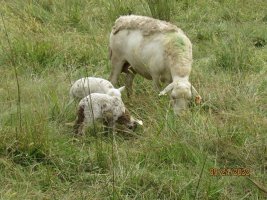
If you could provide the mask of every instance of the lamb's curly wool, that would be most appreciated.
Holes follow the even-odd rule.
[[[76,133],[80,134],[84,132],[85,128],[86,127],[91,125],[98,120],[103,120],[103,122],[110,126],[113,126],[118,119],[125,115],[126,108],[120,97],[112,96],[105,94],[96,93],[92,93],[81,100],[78,106],[77,117],[75,124]],[[128,120],[124,121],[124,124],[127,125],[132,123],[129,118]]]
[[[86,78],[82,78],[74,82],[71,88],[69,93],[71,99],[79,99],[79,100],[83,98],[91,93],[99,93],[108,94],[112,96],[116,96],[121,97],[121,91],[125,90],[124,89],[124,87],[118,88],[119,89],[114,88],[112,84],[109,81],[102,78],[92,77],[84,77]]]

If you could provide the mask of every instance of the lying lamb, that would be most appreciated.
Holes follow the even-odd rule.
[[[110,41],[109,45],[110,51],[110,57],[112,65],[112,70],[109,79],[113,85],[115,85],[121,72],[126,72],[126,83],[127,93],[130,94],[132,90],[132,85],[135,74],[137,73],[148,79],[152,79],[155,88],[160,89],[160,82],[166,82],[170,84],[159,94],[164,95],[170,91],[173,104],[174,112],[178,114],[187,107],[188,102],[191,100],[192,96],[195,97],[197,104],[201,99],[201,98],[196,90],[189,81],[189,76],[191,71],[192,61],[192,45],[190,41],[183,31],[174,25],[167,22],[143,16],[131,15],[127,16],[122,16],[117,19],[110,35]]]
[[[138,124],[142,125],[142,121],[136,120],[132,117],[130,115],[120,97],[107,95],[109,94],[92,93],[81,100],[78,106],[77,116],[74,127],[76,134],[83,134],[87,126],[91,125],[96,121],[102,120],[105,125],[109,127],[114,127],[115,123],[123,124],[130,129],[135,129]]]
[[[124,89],[125,88],[124,86],[117,89],[113,87],[113,85],[107,80],[101,78],[91,77],[85,77],[87,78],[82,78],[74,82],[74,83],[70,89],[70,92],[69,92],[71,100],[76,99],[80,100],[91,93],[100,93],[107,94],[113,96],[121,97],[121,93]]]

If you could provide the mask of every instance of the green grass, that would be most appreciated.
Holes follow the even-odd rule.
[[[267,37],[266,31],[267,19],[267,2],[263,0],[232,1],[228,0],[207,1],[201,0],[165,1],[152,1],[114,0],[110,1],[98,0],[85,1],[79,0],[33,0],[23,1],[2,1],[0,11],[4,19],[0,23],[0,178],[0,199],[166,199],[266,199],[267,196],[245,177],[239,176],[210,176],[210,168],[247,168],[251,170],[250,178],[267,187]],[[118,16],[131,13],[152,16],[170,21],[184,30],[193,43],[194,64],[190,79],[205,100],[201,106],[192,106],[187,114],[179,118],[175,116],[169,106],[169,97],[159,98],[153,89],[151,81],[145,80],[141,76],[136,77],[134,84],[134,94],[130,100],[123,93],[123,99],[132,114],[144,121],[144,127],[136,130],[134,138],[120,131],[105,137],[102,126],[96,125],[97,136],[92,128],[88,129],[87,134],[81,137],[75,137],[72,128],[65,125],[75,119],[75,105],[68,106],[69,99],[68,92],[72,81],[85,76],[96,76],[107,78],[110,72],[110,63],[108,59],[108,38],[114,21]],[[18,95],[14,68],[17,72],[20,91]],[[123,75],[119,83],[123,84]],[[10,40],[10,46],[6,34]]]

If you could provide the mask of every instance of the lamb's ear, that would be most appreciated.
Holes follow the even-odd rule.
[[[125,86],[123,86],[117,89],[121,92],[123,92],[125,90]]]
[[[166,86],[164,90],[162,90],[159,94],[159,96],[166,95],[166,93],[167,93],[173,89],[175,84],[173,81],[172,83],[171,83],[167,86]]]

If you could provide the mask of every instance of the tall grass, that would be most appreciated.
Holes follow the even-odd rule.
[[[220,42],[220,48],[215,49],[215,53],[216,59],[215,66],[229,72],[229,71],[243,73],[248,71],[250,72],[256,70],[260,70],[253,66],[253,61],[254,53],[252,45],[248,45],[245,41],[244,43],[245,38],[242,39],[242,36],[235,36],[235,38],[231,38],[231,35],[230,38],[226,40]]]
[[[147,3],[149,7],[152,17],[163,20],[170,21],[171,15],[171,9],[173,6],[174,5],[172,0],[165,0],[167,1],[161,0],[146,0]]]
[[[266,96],[267,75],[266,26],[266,1],[214,1],[208,0],[160,1],[121,1],[117,0],[107,1],[92,0],[88,1],[61,0],[23,1],[2,1],[0,9],[7,29],[0,23],[0,161],[0,195],[2,199],[177,199],[266,199],[266,194],[254,182],[266,188],[266,121],[267,117]],[[134,117],[144,120],[144,127],[139,127],[132,135],[119,130],[105,136],[101,124],[96,123],[95,131],[91,126],[82,137],[74,137],[73,129],[65,124],[75,120],[76,104],[68,105],[69,100],[68,93],[71,82],[85,76],[109,77],[110,63],[108,57],[108,39],[111,28],[116,18],[126,14],[140,14],[170,21],[183,29],[193,43],[194,62],[190,79],[205,100],[201,106],[192,105],[184,116],[179,118],[172,112],[168,97],[159,98],[155,92],[150,81],[136,75],[134,82],[134,94],[130,100],[123,93],[123,100]],[[250,168],[252,182],[242,176],[211,176],[210,168]],[[18,89],[14,70],[16,68],[20,87],[21,133],[16,136],[18,128],[17,119]],[[123,84],[123,74],[119,82]]]
[[[7,28],[6,27],[5,21],[2,13],[1,12],[1,17],[5,34],[6,38],[6,40],[8,44],[10,55],[9,59],[12,66],[14,70],[14,74],[16,82],[17,90],[17,117],[17,122],[18,120],[16,127],[16,142],[18,139],[18,134],[21,134],[22,128],[22,122],[21,105],[21,96],[20,85],[18,77],[18,72],[15,64],[16,54],[15,54],[11,45],[12,45],[10,41],[10,40]]]

